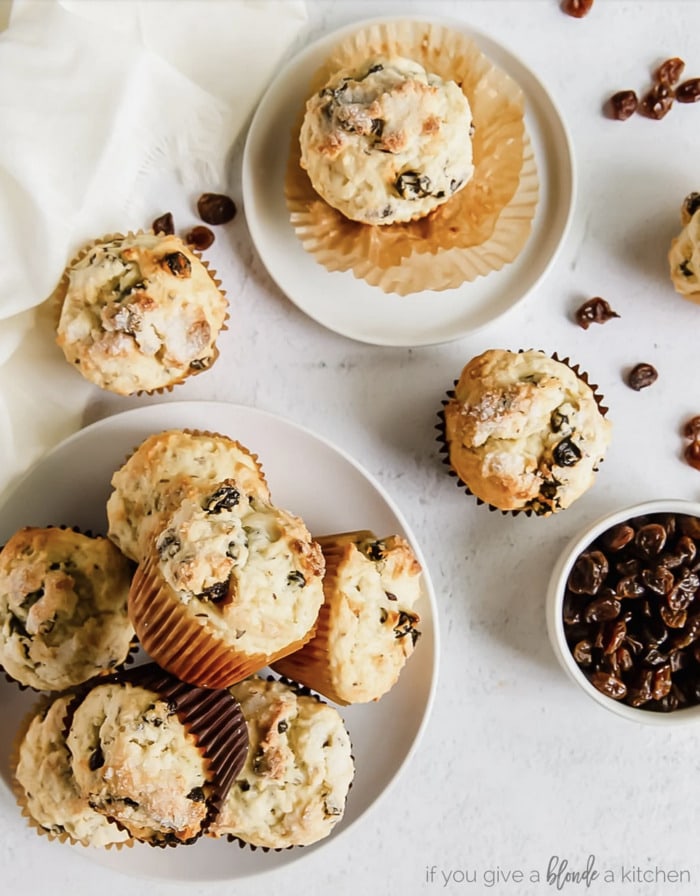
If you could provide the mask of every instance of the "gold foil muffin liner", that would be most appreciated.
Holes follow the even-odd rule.
[[[36,831],[39,835],[47,837],[51,841],[55,841],[88,847],[93,846],[88,842],[74,838],[67,831],[55,832],[41,825],[31,814],[27,804],[27,795],[25,790],[18,780],[15,773],[19,762],[21,746],[32,722],[36,716],[46,711],[59,694],[43,695],[31,710],[24,716],[16,733],[11,750],[9,763],[12,776],[12,790],[23,817],[29,827]],[[133,846],[135,840],[131,838],[106,844],[100,847],[106,849],[120,849]],[[67,707],[64,723],[66,734],[69,727],[73,709],[80,700],[80,695],[76,693],[74,700]]]
[[[313,628],[301,638],[270,654],[248,654],[240,651],[204,626],[199,620],[189,614],[185,606],[174,597],[158,570],[157,557],[151,553],[137,569],[129,596],[129,614],[141,644],[154,661],[185,682],[205,688],[226,688],[238,682],[291,652],[300,649],[314,634]]]
[[[126,234],[118,232],[107,234],[84,245],[66,266],[56,286],[45,302],[53,312],[54,329],[57,329],[70,280],[70,270],[85,257],[98,245],[118,239],[127,239],[145,235],[159,236],[165,238],[166,234],[157,234],[151,229],[128,230]],[[191,377],[210,369],[219,357],[219,349],[216,341],[221,333],[227,330],[230,317],[228,297],[215,270],[211,269],[208,260],[204,258],[201,252],[190,244],[185,243],[188,250],[201,262],[212,282],[223,298],[226,304],[224,319],[212,347],[212,358],[208,365],[198,368],[191,368],[168,384],[148,390],[138,390],[130,394],[132,396],[163,394],[168,393]]]
[[[491,512],[498,512],[505,516],[516,516],[523,515],[529,517],[535,513],[531,508],[504,510],[484,501],[475,495],[452,467],[450,462],[449,451],[446,435],[445,407],[455,395],[455,390],[451,389],[446,392],[446,396],[441,402],[441,408],[438,412],[438,423],[434,426],[438,433],[436,440],[438,444],[442,462],[448,469],[448,475],[454,478],[458,487],[475,499],[477,505],[485,506]],[[588,374],[582,370],[567,357],[561,359],[556,352],[549,355],[552,359],[564,364],[572,370],[580,380],[590,388],[594,399],[602,416],[606,416],[609,408],[603,404],[605,398],[598,390],[598,385],[590,383]],[[454,380],[455,388],[459,380]],[[553,513],[546,516],[556,515]]]
[[[405,295],[421,291],[449,289],[500,268],[517,257],[529,235],[538,200],[539,182],[534,155],[524,127],[524,99],[519,86],[485,57],[471,38],[440,25],[421,22],[390,22],[373,24],[341,42],[316,72],[306,94],[310,96],[322,87],[333,73],[377,55],[397,54],[414,59],[429,71],[460,84],[471,105],[475,130],[473,138],[474,174],[465,187],[432,213],[410,223],[372,226],[351,221],[318,197],[300,163],[299,132],[305,111],[301,109],[293,129],[285,180],[285,195],[293,227],[304,248],[330,271],[353,271],[355,276],[384,291]]]

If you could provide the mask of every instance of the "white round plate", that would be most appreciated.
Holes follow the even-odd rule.
[[[127,454],[149,434],[171,428],[194,428],[226,433],[258,454],[276,504],[301,516],[313,534],[369,528],[381,535],[402,534],[408,539],[424,569],[425,595],[419,608],[422,635],[396,686],[378,702],[342,708],[353,746],[356,773],[344,817],[327,839],[312,847],[274,852],[241,848],[236,844],[203,838],[192,846],[164,849],[138,844],[132,849],[110,850],[65,846],[112,868],[140,876],[193,881],[237,879],[274,869],[304,857],[347,830],[384,794],[413,754],[428,719],[436,686],[438,640],[434,591],[420,549],[391,497],[357,463],[333,445],[293,423],[259,410],[215,402],[171,402],[128,411],[90,425],[59,445],[36,464],[0,505],[0,545],[21,526],[74,525],[97,532],[106,532],[105,504],[109,495],[111,473],[123,464]],[[33,705],[38,695],[3,680],[0,684],[2,777],[9,784],[7,758],[20,720]],[[2,812],[16,814],[17,825],[26,824],[9,791],[2,801]],[[46,840],[37,838],[37,846],[45,848]]]
[[[310,45],[288,63],[268,88],[251,122],[243,154],[242,185],[246,219],[255,246],[271,277],[290,300],[309,316],[331,330],[361,342],[389,346],[417,346],[449,342],[476,331],[509,310],[534,289],[552,265],[570,224],[575,190],[572,146],[565,124],[543,85],[519,59],[491,38],[457,22],[445,22],[451,29],[471,36],[485,55],[516,81],[524,92],[526,107],[525,124],[532,143],[540,181],[540,196],[530,237],[517,259],[502,269],[448,291],[428,291],[406,296],[391,295],[356,278],[351,272],[329,272],[303,248],[292,227],[283,192],[289,140],[295,120],[306,99],[311,77],[337,42],[374,21],[389,21],[385,18],[355,23],[332,33]]]

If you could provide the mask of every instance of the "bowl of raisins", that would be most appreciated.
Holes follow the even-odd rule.
[[[660,500],[633,505],[600,518],[567,544],[550,578],[546,608],[548,633],[556,656],[569,676],[602,706],[632,721],[658,723],[700,721],[700,504],[683,500]]]

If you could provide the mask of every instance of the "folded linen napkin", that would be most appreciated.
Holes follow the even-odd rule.
[[[4,246],[0,281],[0,492],[24,466],[78,426],[92,387],[64,374],[41,350],[52,329],[46,310],[34,311],[52,291],[68,259],[89,239],[135,226],[148,226],[155,199],[171,182],[174,190],[227,190],[227,154],[280,61],[307,21],[304,0],[99,0],[13,0],[8,30],[0,34],[0,245]]]

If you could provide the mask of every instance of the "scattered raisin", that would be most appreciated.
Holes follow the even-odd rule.
[[[200,196],[197,203],[197,208],[199,216],[206,224],[217,225],[228,223],[235,217],[237,210],[235,203],[231,198],[223,194],[207,192]]]
[[[687,463],[695,469],[700,470],[700,440],[694,440],[685,447],[684,456]]]
[[[594,0],[562,0],[561,9],[567,14],[576,18],[582,18],[589,13],[593,5]]]
[[[700,439],[700,414],[690,419],[685,425],[683,431],[684,436],[689,439],[696,440]]]
[[[174,234],[174,222],[172,213],[166,212],[155,219],[152,224],[153,231],[157,234],[170,235]]]
[[[655,75],[655,81],[667,87],[671,87],[678,83],[685,67],[684,61],[678,57],[673,57],[664,61],[657,69]]]
[[[627,380],[628,386],[637,392],[652,385],[658,379],[658,372],[651,364],[645,363],[639,363],[630,370]]]
[[[628,89],[617,92],[610,97],[605,106],[605,112],[608,117],[613,119],[622,121],[627,119],[632,116],[637,109],[639,104],[638,96],[634,90]]]
[[[700,101],[700,77],[696,77],[685,81],[676,88],[675,95],[676,100],[681,103],[694,103]]]
[[[185,234],[185,242],[192,247],[200,251],[203,251],[209,248],[215,240],[213,232],[207,227],[203,225],[196,225]]]
[[[588,300],[581,305],[576,312],[576,322],[583,328],[587,330],[591,323],[595,323],[602,324],[611,319],[621,317],[610,306],[607,301],[600,297],[595,297]]]
[[[669,87],[663,84],[657,83],[652,86],[642,99],[637,110],[646,117],[656,120],[660,120],[669,112],[674,100],[673,94]]]

